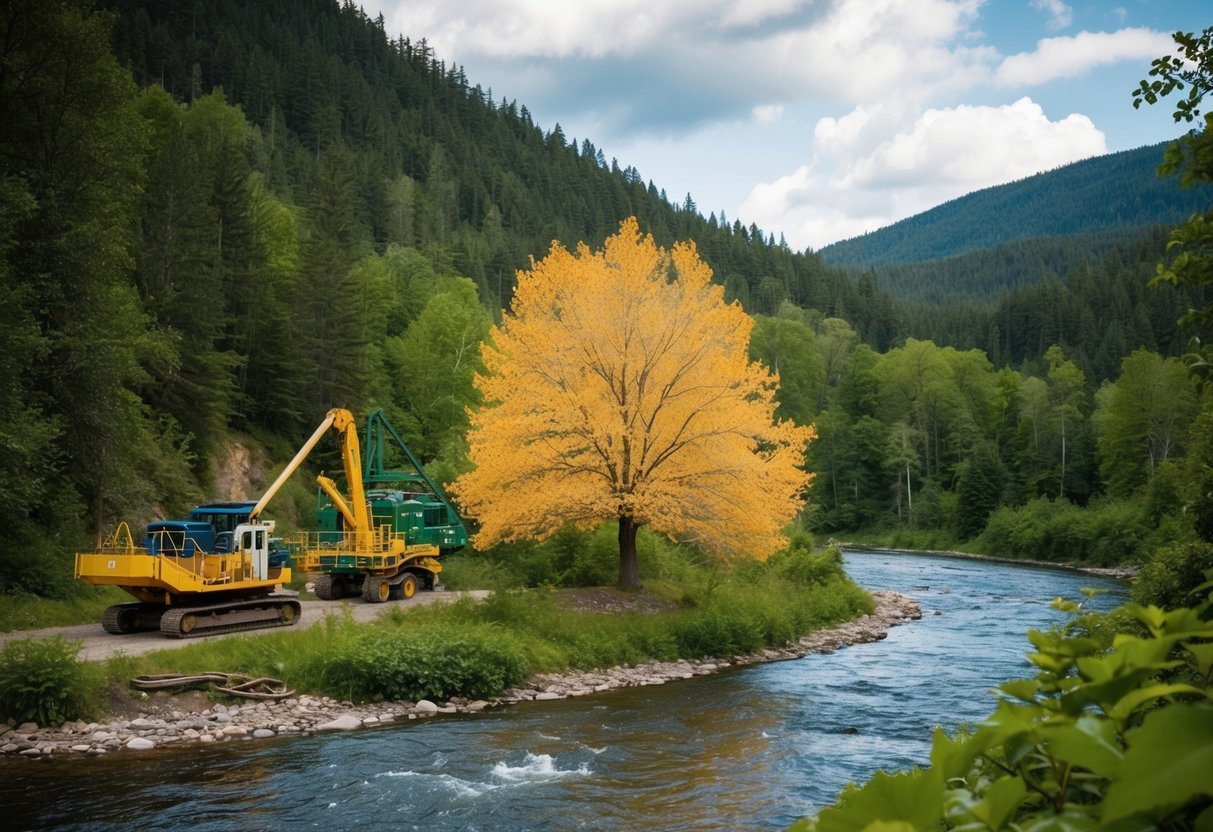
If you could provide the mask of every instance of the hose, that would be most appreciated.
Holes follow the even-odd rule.
[[[293,689],[286,689],[283,681],[267,677],[253,678],[243,674],[233,673],[206,672],[197,674],[172,674],[144,675],[133,678],[130,682],[131,687],[141,691],[166,690],[208,684],[215,690],[232,696],[262,700],[275,700],[288,698],[296,693]]]

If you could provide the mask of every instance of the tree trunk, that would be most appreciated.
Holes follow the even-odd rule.
[[[638,570],[638,560],[636,546],[636,539],[639,526],[632,517],[620,517],[618,535],[620,557],[619,561],[620,567],[618,585],[621,589],[630,590],[637,590],[641,588]]]

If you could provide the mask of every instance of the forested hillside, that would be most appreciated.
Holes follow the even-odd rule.
[[[629,165],[606,159],[591,141],[534,123],[524,105],[485,90],[416,39],[391,34],[349,2],[272,0],[112,0],[102,15],[86,0],[52,4],[17,0],[0,18],[0,296],[7,317],[0,333],[0,590],[61,591],[72,550],[123,521],[174,514],[215,493],[217,468],[236,435],[266,450],[270,465],[284,462],[330,407],[383,408],[439,480],[467,469],[467,408],[480,405],[471,379],[482,367],[479,347],[511,296],[515,273],[553,243],[598,245],[631,216],[662,245],[692,239],[717,280],[755,319],[750,352],[781,374],[780,414],[818,427],[808,528],[824,533],[860,527],[933,530],[952,539],[974,538],[995,510],[1017,511],[1043,500],[1086,505],[1114,496],[1132,533],[1116,528],[1122,556],[1184,503],[1209,452],[1207,414],[1176,358],[1196,329],[1175,326],[1179,314],[1208,300],[1195,290],[1145,288],[1164,245],[1162,235],[1091,238],[1079,267],[1069,251],[1018,244],[953,263],[952,276],[1011,262],[1023,276],[956,305],[953,291],[896,301],[870,271],[848,274],[723,215],[702,216],[690,196],[673,200]],[[1157,409],[1136,412],[1124,402],[1148,402]],[[905,273],[922,287],[939,278]]]
[[[920,283],[916,296],[899,303],[907,336],[964,349],[976,348],[985,352],[995,366],[1040,367],[1049,347],[1058,344],[1096,385],[1116,378],[1122,357],[1140,347],[1173,357],[1183,353],[1194,330],[1178,328],[1175,321],[1187,310],[1207,303],[1211,292],[1188,287],[1159,292],[1146,284],[1165,255],[1167,234],[1162,228],[1117,240],[1117,233],[1020,242],[943,261],[876,268],[876,274],[867,278],[876,283],[893,273]],[[978,284],[982,276],[1006,275],[1014,279],[976,299],[967,290],[967,284]]]
[[[1207,206],[1213,187],[1207,184],[1185,190],[1176,189],[1173,182],[1156,176],[1166,143],[1087,159],[1011,183],[987,188],[949,201],[930,210],[869,233],[824,247],[819,254],[831,265],[868,266],[933,261],[1017,241],[1094,234],[1110,230],[1127,235],[1128,230],[1175,225]]]
[[[355,3],[320,0],[237,2],[230,0],[106,0],[116,14],[113,42],[116,55],[141,87],[159,85],[175,100],[186,104],[217,89],[258,131],[255,165],[276,197],[292,204],[306,204],[315,187],[316,169],[330,159],[340,167],[351,192],[351,241],[364,252],[395,244],[435,252],[442,264],[474,280],[487,304],[498,307],[508,302],[513,274],[556,241],[569,245],[610,235],[623,217],[634,216],[662,245],[691,237],[734,296],[772,311],[782,299],[830,310],[856,309],[856,325],[867,332],[869,303],[811,254],[794,253],[763,230],[712,214],[704,219],[690,194],[669,196],[632,166],[605,157],[588,137],[567,137],[559,125],[536,125],[524,103],[496,95],[432,52],[423,35],[413,38],[384,31],[383,20],[369,20]]]

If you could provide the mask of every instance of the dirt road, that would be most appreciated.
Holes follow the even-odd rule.
[[[78,658],[90,661],[102,661],[115,654],[138,655],[156,650],[177,648],[207,640],[258,635],[282,630],[277,629],[257,630],[186,639],[165,638],[158,632],[143,632],[117,636],[106,633],[99,623],[0,633],[0,648],[11,639],[60,635],[69,640],[84,643]],[[356,621],[371,621],[390,608],[401,605],[415,606],[456,601],[462,597],[484,598],[488,591],[451,592],[420,592],[408,601],[392,601],[385,604],[371,604],[360,600],[336,601],[302,600],[303,611],[299,623],[293,626],[292,631],[322,623],[327,613],[339,613],[347,604]]]

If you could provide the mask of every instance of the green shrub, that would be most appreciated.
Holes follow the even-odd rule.
[[[0,559],[0,594],[7,595],[28,594],[46,599],[69,600],[88,590],[88,585],[74,578],[74,558],[70,553],[48,547],[36,548],[25,548],[18,544],[16,551],[7,551]]]
[[[102,677],[95,667],[76,659],[82,644],[55,637],[40,639],[19,639],[8,642],[0,652],[0,716],[10,717],[20,722],[32,720],[41,725],[56,725],[66,721],[87,718],[96,713],[102,687]]]
[[[1136,575],[1132,585],[1132,596],[1134,601],[1141,604],[1151,604],[1167,609],[1176,609],[1190,603],[1192,591],[1208,580],[1209,571],[1213,569],[1213,544],[1194,542],[1166,547],[1157,551]]]
[[[841,547],[831,546],[819,553],[815,552],[800,539],[794,539],[787,549],[772,556],[770,563],[779,576],[795,584],[802,586],[822,585],[836,579],[845,577]]]
[[[1026,559],[1110,566],[1132,561],[1149,532],[1144,509],[1140,502],[1129,500],[1107,500],[1082,508],[1063,500],[1039,498],[1017,508],[1001,507],[992,514],[984,532],[978,539],[977,548],[988,554]]]
[[[327,675],[343,679],[351,698],[363,700],[384,699],[392,700],[446,699],[459,695],[478,698],[493,696],[522,681],[527,671],[526,659],[505,632],[491,628],[471,626],[441,626],[415,630],[377,631],[367,632],[346,651],[331,657]]]
[[[575,587],[614,585],[619,575],[619,550],[616,529],[612,523],[609,528],[605,525],[594,532],[586,534],[571,530],[565,533],[563,539],[558,538],[553,541],[560,551],[560,555],[554,562],[555,572],[554,581],[558,586]]]
[[[764,646],[761,622],[746,611],[719,604],[709,608],[690,612],[674,623],[673,634],[681,656],[688,658],[697,658],[707,656],[727,656],[752,652]]]
[[[476,552],[466,551],[444,558],[441,579],[448,589],[456,591],[479,589],[504,589],[521,588],[523,584],[522,576],[517,572],[509,568],[507,564],[489,559]]]

